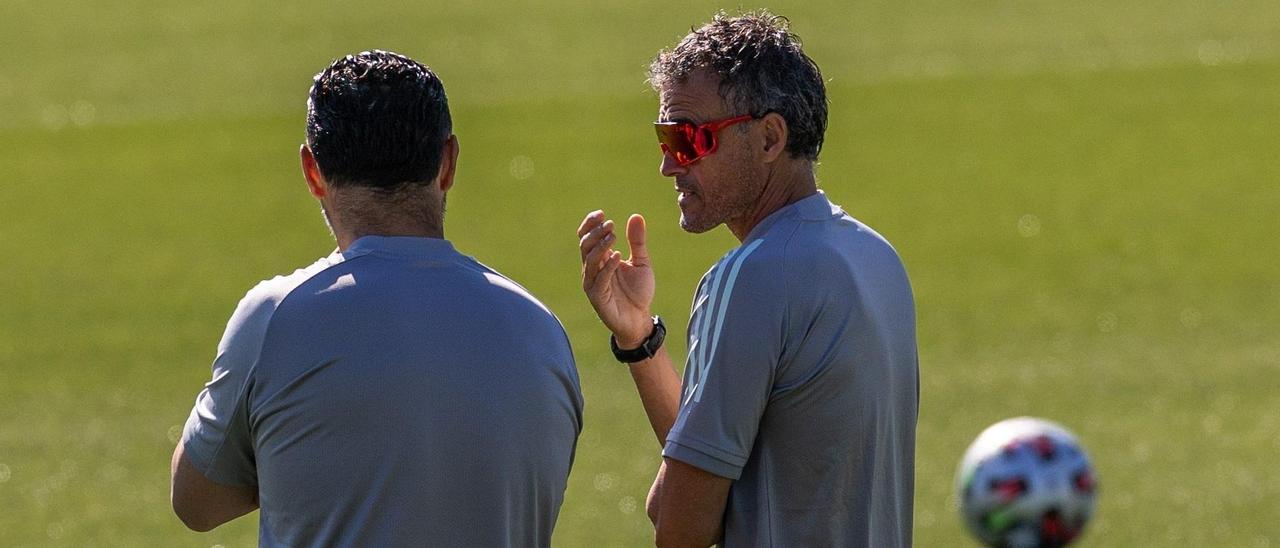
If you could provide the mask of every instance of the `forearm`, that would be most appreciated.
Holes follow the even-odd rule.
[[[660,468],[646,502],[647,513],[655,528],[656,542],[659,547],[707,547],[721,542],[723,538],[723,516],[731,483],[729,479],[716,476],[678,461],[666,458]]]
[[[664,346],[658,350],[652,358],[631,364],[629,368],[646,414],[660,445],[665,446],[667,436],[677,417],[680,401],[681,381]]]
[[[206,478],[185,456],[183,446],[179,442],[171,461],[171,503],[176,514],[188,527],[196,531],[204,532],[259,508],[257,487],[220,485]]]

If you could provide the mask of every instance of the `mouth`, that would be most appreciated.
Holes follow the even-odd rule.
[[[677,199],[678,203],[682,204],[692,197],[696,196],[695,192],[690,188],[686,187],[676,186],[675,189],[678,194],[678,198]]]

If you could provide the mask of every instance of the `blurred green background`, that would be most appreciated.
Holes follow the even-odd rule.
[[[560,315],[574,342],[586,400],[586,424],[554,541],[559,546],[639,546],[652,539],[642,502],[660,457],[626,372],[610,361],[605,333],[579,292],[575,229],[583,213],[598,207],[618,219],[635,210],[648,215],[659,286],[657,309],[682,334],[690,297],[700,273],[736,242],[725,229],[697,237],[680,232],[671,184],[658,175],[659,154],[650,127],[657,101],[643,80],[649,58],[717,11],[710,2],[423,2],[362,6],[341,2],[44,2],[8,0],[0,4],[0,365],[0,545],[243,546],[256,544],[256,514],[204,535],[185,531],[168,508],[168,459],[236,300],[257,281],[311,262],[334,247],[316,205],[305,192],[296,161],[309,79],[335,57],[373,47],[403,52],[434,67],[446,83],[463,152],[457,186],[451,196],[446,233],[460,249],[522,282]],[[788,17],[829,80],[830,124],[818,177],[830,197],[893,241],[907,264],[917,294],[923,399],[919,424],[915,532],[918,546],[969,546],[951,493],[954,468],[967,444],[988,424],[1015,415],[1042,415],[1075,430],[1092,454],[1101,484],[1099,508],[1081,546],[1267,546],[1280,543],[1280,336],[1280,259],[1275,242],[1280,206],[1280,5],[1273,1],[1009,1],[955,2],[778,1],[768,6]]]

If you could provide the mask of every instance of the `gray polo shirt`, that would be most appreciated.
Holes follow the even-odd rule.
[[[918,367],[913,299],[903,265],[891,245],[819,193],[778,210],[755,227],[743,242],[706,273],[698,286],[688,333],[688,352],[680,412],[667,440],[664,455],[733,481],[725,516],[725,546],[835,546],[898,547],[911,545],[915,433],[919,394]]]
[[[582,422],[582,397],[567,334],[552,313],[516,283],[463,255],[442,239],[368,236],[296,273],[261,282],[240,301],[219,346],[212,379],[199,395],[183,434],[186,455],[207,478],[222,484],[258,486],[261,504],[260,541],[261,546],[547,546],[560,507]]]

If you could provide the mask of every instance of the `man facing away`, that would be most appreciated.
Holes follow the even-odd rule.
[[[547,546],[559,511],[581,424],[582,400],[571,349],[561,324],[542,304],[517,284],[454,249],[443,237],[444,196],[453,184],[459,150],[442,83],[427,67],[398,54],[373,50],[337,60],[316,77],[308,102],[307,140],[299,153],[309,192],[319,200],[339,248],[310,266],[256,285],[240,302],[219,345],[211,380],[199,394],[172,461],[172,502],[177,515],[192,529],[205,531],[260,507],[261,546],[368,545]]]
[[[659,546],[836,546],[897,547],[911,544],[915,432],[919,394],[914,304],[905,271],[894,249],[879,235],[847,214],[817,189],[814,170],[826,125],[827,104],[822,76],[782,19],[761,11],[733,18],[721,14],[654,59],[649,77],[661,99],[657,131],[663,152],[661,174],[674,179],[683,230],[700,234],[724,223],[742,243],[713,266],[698,283],[688,334],[688,356],[682,383],[661,343],[666,329],[650,310],[655,289],[642,216],[632,214],[625,229],[632,257],[626,261],[614,250],[615,226],[600,210],[587,215],[579,229],[584,291],[610,332],[615,355],[628,366],[665,456],[646,503]]]

